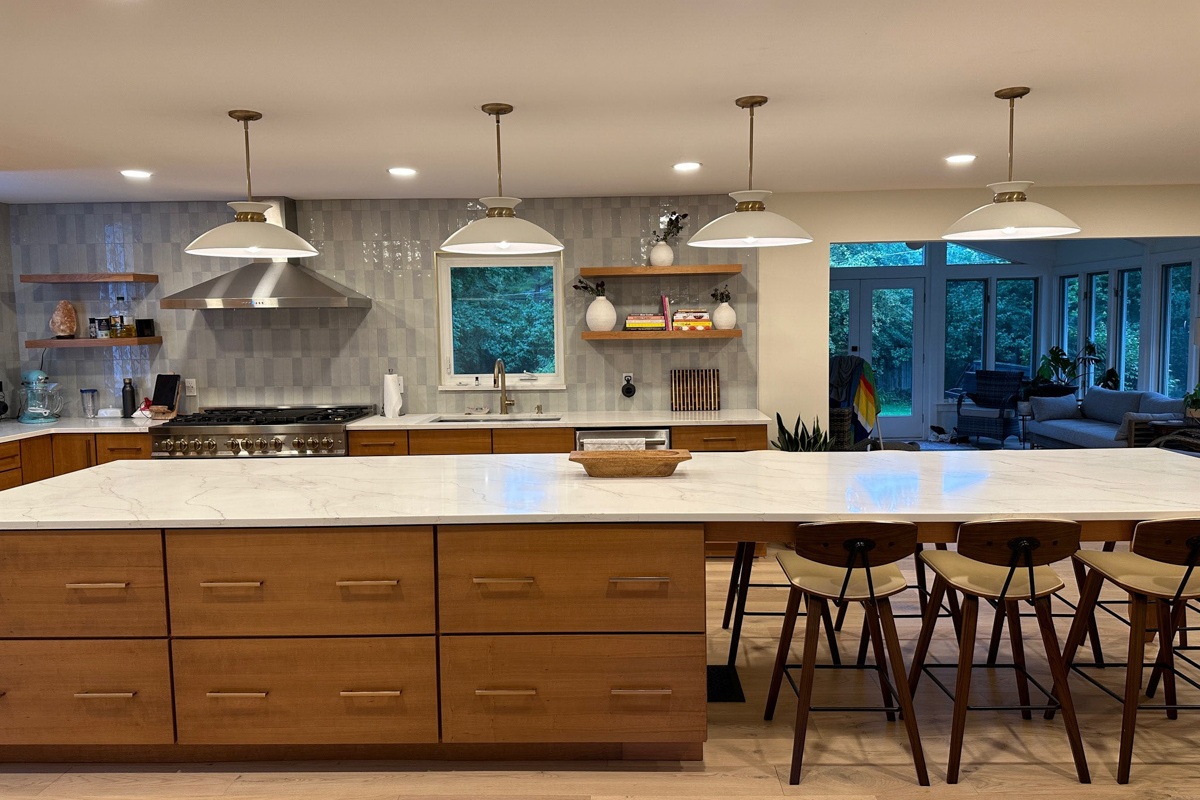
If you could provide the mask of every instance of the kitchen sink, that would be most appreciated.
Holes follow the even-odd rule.
[[[440,415],[429,421],[433,423],[444,423],[461,424],[507,422],[555,422],[561,420],[561,415],[545,414],[510,414],[506,415],[492,414],[484,415]]]

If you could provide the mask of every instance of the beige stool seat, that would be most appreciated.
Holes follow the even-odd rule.
[[[955,551],[934,550],[921,552],[917,555],[940,577],[955,589],[980,597],[999,599],[1010,572],[1010,567],[989,564],[966,557]],[[1064,583],[1052,567],[1043,565],[1034,567],[1033,572],[1038,597],[1050,595],[1064,588]],[[1031,599],[1028,568],[1018,568],[1013,574],[1005,596],[1009,600]]]
[[[1074,556],[1090,569],[1094,569],[1106,578],[1126,591],[1162,598],[1174,598],[1187,570],[1186,566],[1165,563],[1131,552],[1110,552],[1081,550]],[[1182,591],[1181,598],[1188,599],[1200,597],[1200,570],[1195,570]]]
[[[805,593],[827,598],[838,598],[845,582],[847,570],[844,566],[829,566],[803,557],[791,551],[781,552],[777,559],[787,578],[791,584]],[[907,589],[907,581],[895,562],[870,569],[876,598],[889,597]],[[865,569],[859,568],[852,570],[844,597],[845,601],[866,601],[872,599]]]

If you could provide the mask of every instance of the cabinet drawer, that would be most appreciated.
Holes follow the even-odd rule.
[[[462,430],[413,430],[409,432],[409,452],[413,455],[470,454],[486,454],[492,452],[492,431],[487,429]]]
[[[434,633],[434,565],[432,529],[416,527],[225,531],[169,531],[166,536],[172,634],[182,636],[354,635]]]
[[[174,738],[168,648],[166,640],[111,640],[86,640],[0,641],[0,744],[171,744]]]
[[[102,464],[118,460],[141,459],[149,459],[151,455],[151,436],[147,434],[96,434],[96,464]]]
[[[695,451],[738,451],[765,450],[768,446],[766,425],[731,425],[727,426],[685,426],[671,428],[671,446],[676,449],[685,449]]]
[[[459,633],[508,632],[614,632],[618,631],[699,632],[705,631],[703,531],[700,525],[439,526],[439,587],[441,631]]]
[[[387,430],[355,431],[348,431],[348,454],[354,456],[407,455],[409,451],[408,446],[408,432],[404,430]]]
[[[0,444],[0,473],[21,468],[20,441]]]
[[[505,429],[497,428],[492,431],[492,453],[568,453],[574,449],[575,430],[571,428],[545,428]]]
[[[703,741],[706,737],[706,675],[704,634],[679,635],[565,636],[454,636],[441,638],[441,669],[443,742],[670,742]]]
[[[178,741],[182,744],[290,744],[438,742],[438,722],[435,642],[430,637],[314,639],[222,639],[178,640],[173,643],[174,671]]]
[[[19,467],[14,469],[9,469],[0,473],[0,490],[7,489],[22,485],[22,472]]]
[[[34,534],[0,534],[0,637],[50,637],[163,636],[167,635],[161,536],[157,531],[121,533],[77,533],[48,531]]]

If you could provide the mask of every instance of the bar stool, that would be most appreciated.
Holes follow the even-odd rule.
[[[909,676],[909,687],[914,695],[923,671],[954,701],[947,783],[958,783],[966,714],[972,710],[1020,710],[1024,719],[1031,719],[1031,711],[1061,707],[1080,783],[1091,783],[1074,706],[1066,683],[1067,667],[1058,643],[1050,607],[1050,596],[1065,586],[1050,565],[1075,554],[1079,550],[1080,526],[1075,522],[1060,520],[998,520],[962,524],[959,528],[956,551],[926,551],[920,555],[936,574]],[[925,663],[937,618],[936,610],[945,592],[961,592],[961,627],[956,685],[952,692],[934,676],[933,669],[954,666]],[[1014,664],[974,664],[973,659],[980,598],[1001,602],[1007,616]],[[969,706],[969,695],[972,667],[1008,667],[1015,670],[1020,705],[1014,706]],[[1018,602],[1024,600],[1034,605],[1054,684],[1063,688],[1057,698],[1026,671]],[[1031,706],[1029,695],[1030,682],[1047,697],[1047,705]]]
[[[773,716],[784,675],[799,694],[789,783],[798,785],[810,711],[885,711],[892,720],[898,711],[902,714],[920,786],[930,785],[889,597],[905,590],[908,586],[896,562],[916,552],[917,526],[907,522],[836,522],[801,525],[796,531],[795,552],[785,551],[777,558],[791,586],[764,716],[769,721]],[[875,652],[875,664],[865,666],[815,663],[823,618],[828,627],[830,600],[862,603]],[[884,705],[877,707],[813,707],[812,702],[814,677],[817,669],[874,669],[879,673]],[[799,665],[786,663],[802,596],[807,598],[803,658]],[[800,684],[795,684],[788,670],[801,668]]]
[[[1104,581],[1108,580],[1129,594],[1131,623],[1124,696],[1120,697],[1075,667],[1075,671],[1124,704],[1117,776],[1117,783],[1128,784],[1138,708],[1166,710],[1169,718],[1176,718],[1178,709],[1197,709],[1195,705],[1180,705],[1176,702],[1173,640],[1183,622],[1188,601],[1200,598],[1200,574],[1194,574],[1200,558],[1200,517],[1138,523],[1128,552],[1080,551],[1073,557],[1089,569],[1076,616],[1067,640],[1063,658],[1070,668],[1087,629],[1087,622],[1094,610]],[[1161,674],[1165,692],[1165,704],[1151,706],[1139,704],[1144,666],[1148,603],[1152,598],[1156,606],[1159,643],[1159,653],[1153,666],[1154,674],[1147,696],[1153,696],[1157,677]],[[1200,686],[1181,672],[1180,677],[1196,688]],[[1056,690],[1065,687],[1065,681],[1056,680]],[[1102,664],[1107,667],[1121,664]]]

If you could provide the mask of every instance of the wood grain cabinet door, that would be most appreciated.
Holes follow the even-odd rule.
[[[693,451],[741,451],[764,450],[768,448],[767,425],[757,425],[693,426],[680,426],[671,428],[671,446],[676,449],[685,449]]]
[[[147,433],[138,433],[134,434],[96,434],[96,464],[102,464],[118,460],[124,460],[147,459],[151,458],[151,436]]]
[[[492,453],[569,453],[575,448],[575,430],[571,428],[497,428],[492,431]]]
[[[320,639],[220,639],[176,640],[173,644],[174,671],[178,740],[182,744],[256,744],[433,743],[438,741],[437,674],[434,636]]]
[[[348,434],[348,455],[353,456],[372,456],[405,455],[409,454],[408,441],[408,432],[404,430],[350,430]]]
[[[96,465],[95,434],[52,434],[52,441],[54,476],[58,476],[90,467]]]
[[[450,636],[441,638],[441,682],[443,742],[470,742],[694,742],[706,739],[706,692],[705,635],[688,635],[530,636]]]
[[[433,534],[429,527],[405,528],[356,528],[218,531],[214,530],[167,531],[166,552],[172,633],[179,636],[257,636],[368,635],[434,633],[435,621]]]
[[[165,639],[109,639],[101,640],[0,640],[0,745],[172,744],[174,737],[168,645]]]
[[[54,473],[52,436],[43,435],[25,439],[20,441],[22,482],[26,484],[53,477]]]
[[[409,453],[413,455],[482,454],[492,453],[492,431],[488,429],[464,429],[442,430],[409,430]]]
[[[161,535],[158,531],[87,533],[46,531],[35,533],[0,533],[0,637],[38,637],[167,636],[167,627]]]
[[[438,526],[440,624],[442,633],[601,632],[703,632],[705,628],[703,527],[699,525],[596,525],[558,525]]]

